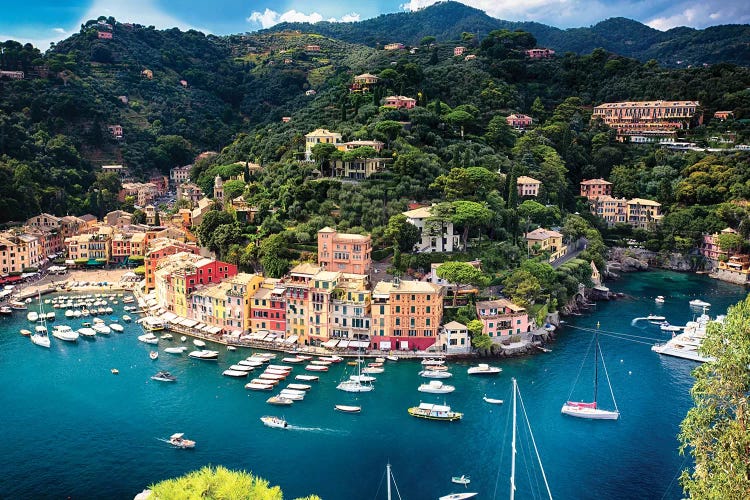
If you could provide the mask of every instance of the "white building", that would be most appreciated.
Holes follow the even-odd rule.
[[[403,212],[406,217],[408,222],[414,225],[419,229],[421,238],[415,246],[414,250],[419,253],[434,252],[452,252],[460,246],[460,235],[455,233],[453,223],[447,220],[441,224],[429,219],[433,218],[432,207],[421,207],[416,209]]]
[[[443,352],[450,354],[465,354],[471,352],[471,342],[467,326],[455,321],[452,321],[442,326],[436,342],[436,347]]]

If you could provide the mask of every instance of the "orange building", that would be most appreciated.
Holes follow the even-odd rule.
[[[340,233],[328,226],[318,231],[318,263],[324,270],[356,274],[368,274],[372,265],[371,253],[372,249],[371,235]]]
[[[702,113],[699,101],[671,101],[659,100],[657,101],[642,101],[607,103],[602,104],[594,108],[592,120],[600,119],[606,124],[617,131],[618,140],[624,141],[628,138],[637,137],[637,142],[643,142],[657,138],[675,138],[678,130],[685,129],[702,123]]]
[[[537,197],[539,193],[539,189],[541,185],[541,181],[535,179],[527,176],[521,176],[517,178],[517,184],[518,196],[521,197],[528,196],[533,197]]]
[[[611,196],[612,192],[612,183],[600,178],[596,179],[583,180],[580,184],[580,196],[586,197],[590,200],[594,200],[602,196]]]
[[[416,105],[416,99],[404,96],[397,95],[393,95],[385,98],[385,102],[384,106],[399,109],[399,108],[410,109],[414,108]]]
[[[145,255],[144,263],[145,271],[145,291],[148,292],[155,287],[155,273],[159,261],[165,257],[181,252],[189,252],[195,254],[199,254],[199,247],[178,241],[164,238],[162,239],[157,238],[152,241]]]

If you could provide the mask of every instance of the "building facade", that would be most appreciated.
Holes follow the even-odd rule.
[[[520,197],[537,197],[539,194],[539,189],[541,185],[541,181],[535,179],[527,176],[519,176],[516,181],[517,185],[518,195]]]
[[[581,181],[580,186],[580,196],[585,197],[591,201],[603,196],[612,196],[612,183],[600,178],[598,179],[589,179]]]
[[[414,251],[419,253],[432,252],[452,252],[460,246],[460,235],[455,233],[453,223],[449,221],[444,222],[442,225],[433,223],[432,207],[421,207],[416,209],[403,212],[409,222],[418,228],[420,233],[420,239],[415,246]]]
[[[483,333],[487,334],[494,342],[499,342],[514,335],[518,335],[530,331],[530,327],[528,315],[525,309],[506,299],[499,299],[490,301],[478,301],[476,304],[476,310],[478,318],[483,324]]]
[[[326,227],[317,232],[318,248],[318,265],[325,270],[354,274],[367,274],[371,271],[372,261],[371,255],[372,249],[371,236],[338,232],[330,227]]]

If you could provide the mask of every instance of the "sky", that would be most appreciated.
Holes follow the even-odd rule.
[[[44,51],[52,42],[61,40],[78,31],[83,22],[103,15],[114,16],[119,22],[132,22],[164,28],[194,29],[219,35],[259,30],[284,21],[322,21],[350,22],[367,19],[381,14],[421,9],[439,0],[358,0],[349,2],[338,0],[198,0],[0,0],[0,40],[14,39],[24,43],[30,42]],[[589,26],[611,17],[628,17],[663,31],[680,25],[698,28],[723,24],[750,24],[750,1],[746,0],[457,0],[462,3],[484,10],[489,16],[510,21],[534,21],[562,28]]]

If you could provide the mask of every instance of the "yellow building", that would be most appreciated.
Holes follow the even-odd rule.
[[[39,242],[39,237],[28,234],[15,234],[11,232],[0,233],[0,270],[4,274],[15,272],[21,272],[30,267],[38,267],[43,257]]]
[[[627,201],[627,223],[634,227],[641,229],[646,229],[650,224],[659,222],[663,217],[661,213],[661,204],[655,201],[644,199],[637,198]]]
[[[225,295],[226,301],[226,330],[233,331],[239,330],[244,333],[251,329],[251,302],[254,295],[261,287],[264,280],[262,275],[246,273],[239,273],[226,281],[230,286]]]
[[[562,238],[562,234],[555,231],[539,228],[530,232],[525,235],[529,252],[534,255],[544,252],[550,252],[549,262],[553,262],[567,253],[567,247],[563,245]]]
[[[361,274],[341,273],[333,294],[331,322],[329,333],[332,339],[346,339],[363,342],[369,347],[371,320],[371,293],[369,285],[369,276]]]
[[[225,331],[226,327],[227,316],[226,303],[226,295],[231,286],[229,282],[222,282],[220,283],[206,286],[195,291],[190,295],[190,311],[188,317],[207,325],[218,327]]]
[[[341,143],[342,137],[340,133],[332,132],[326,129],[319,128],[305,135],[305,157],[306,161],[312,161],[312,148],[318,144],[332,144],[338,148],[339,143]]]

